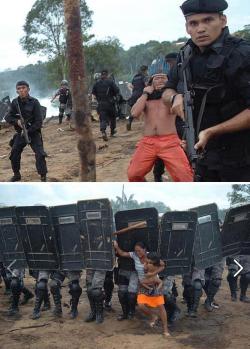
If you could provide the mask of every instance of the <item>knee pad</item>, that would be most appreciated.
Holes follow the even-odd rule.
[[[18,278],[14,278],[11,280],[10,287],[13,294],[21,293],[22,287],[21,282]]]
[[[91,291],[92,296],[95,301],[102,301],[104,300],[104,296],[103,292],[101,288],[95,288],[97,289],[92,289],[92,293]]]
[[[50,289],[52,294],[55,294],[59,292],[60,288],[60,284],[59,282],[55,280],[51,280],[50,285]]]
[[[47,281],[42,279],[42,280],[39,281],[36,285],[36,290],[42,291],[46,291],[47,289]]]
[[[79,284],[79,281],[77,280],[73,281],[69,284],[69,290],[70,288],[69,292],[71,295],[72,296],[80,297],[82,293],[82,289]]]
[[[194,290],[198,291],[202,290],[202,284],[200,280],[194,280],[193,285]]]
[[[211,282],[213,287],[218,288],[221,286],[221,279],[213,279]]]

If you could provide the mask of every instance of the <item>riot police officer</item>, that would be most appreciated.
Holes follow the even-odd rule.
[[[19,81],[16,85],[16,89],[19,97],[13,100],[9,110],[5,118],[6,122],[14,126],[16,133],[10,143],[12,148],[10,157],[12,168],[14,175],[11,179],[12,182],[16,182],[21,180],[20,168],[21,156],[23,149],[27,146],[27,141],[23,134],[23,126],[20,119],[20,111],[21,111],[28,134],[30,145],[35,154],[37,171],[41,177],[41,181],[46,182],[47,167],[45,158],[46,154],[43,147],[43,143],[41,131],[43,120],[39,101],[28,94],[30,90],[29,85],[26,81]]]
[[[54,101],[56,97],[59,97],[59,104],[60,102],[59,111],[59,124],[62,124],[62,121],[63,119],[65,113],[68,121],[70,121],[72,112],[72,97],[71,92],[69,88],[69,84],[67,80],[62,80],[60,89],[58,89],[51,101],[51,103]]]
[[[184,118],[183,97],[183,68],[186,72],[188,87],[193,96],[193,120],[197,142],[195,148],[201,153],[198,159],[196,174],[197,179],[201,181],[249,181],[250,177],[250,91],[249,83],[250,75],[250,45],[242,39],[230,36],[227,24],[227,19],[223,12],[229,6],[225,0],[186,0],[181,7],[186,20],[186,29],[191,38],[182,50],[184,57],[183,65],[180,55],[176,66],[172,69],[164,97],[165,103],[172,108],[172,112]]]
[[[144,88],[146,87],[146,85],[148,78],[148,66],[144,65],[142,66],[141,66],[137,74],[133,77],[132,84],[132,95],[128,101],[129,106],[132,108],[140,97],[142,96]],[[130,131],[131,129],[132,123],[133,121],[133,117],[130,115],[127,125],[127,130]]]
[[[116,131],[116,117],[115,102],[114,98],[119,94],[119,89],[116,85],[112,80],[108,78],[108,71],[104,69],[101,73],[101,79],[96,82],[93,87],[92,91],[92,95],[97,99],[98,105],[97,111],[100,117],[100,128],[102,135],[104,141],[109,141],[106,133],[107,126],[110,125],[111,133],[111,137],[115,135]]]

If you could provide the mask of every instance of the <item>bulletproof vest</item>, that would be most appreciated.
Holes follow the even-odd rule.
[[[145,87],[145,80],[144,80],[145,78],[143,74],[139,73],[140,74],[135,75],[132,81],[133,89],[133,94],[142,94]]]
[[[191,54],[188,65],[189,74],[189,88],[194,92],[194,123],[197,137],[200,131],[221,123],[230,119],[244,110],[244,103],[241,99],[230,86],[232,82],[227,80],[226,70],[229,69],[227,63],[230,56],[243,40],[229,35],[223,44],[219,43],[221,50],[219,55],[214,52],[210,52],[205,65],[204,64],[202,56]],[[206,151],[216,149],[224,165],[238,166],[250,164],[250,131],[243,131],[235,133],[223,135],[217,139],[213,139],[207,144]],[[203,71],[200,71],[199,76],[195,76],[195,67],[201,67],[203,63]],[[183,89],[183,79],[181,73],[178,89]]]
[[[104,80],[99,80],[96,84],[96,97],[98,102],[100,103],[104,102],[113,103],[113,98],[115,94],[115,92],[113,88],[113,84],[111,80],[106,79]]]
[[[61,88],[59,92],[60,92],[59,98],[59,102],[62,104],[67,104],[68,101],[70,97],[70,90],[67,88]]]

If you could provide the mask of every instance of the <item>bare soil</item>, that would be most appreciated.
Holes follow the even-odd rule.
[[[216,301],[220,304],[220,308],[210,313],[206,312],[201,304],[199,310],[199,317],[195,319],[185,318],[185,305],[181,303],[181,297],[182,289],[180,285],[181,279],[177,279],[179,294],[178,303],[182,310],[182,316],[171,331],[171,339],[166,339],[162,337],[160,328],[152,329],[148,326],[147,320],[138,313],[135,319],[119,322],[115,319],[121,310],[115,290],[113,297],[113,308],[112,312],[105,313],[105,320],[103,324],[84,323],[83,319],[87,315],[89,308],[85,291],[82,296],[79,307],[79,317],[75,320],[69,319],[69,297],[67,287],[63,287],[63,308],[64,314],[62,319],[58,320],[53,319],[50,311],[42,313],[42,317],[35,321],[30,319],[34,303],[33,299],[28,305],[21,307],[19,319],[10,319],[5,315],[8,307],[8,297],[3,295],[3,288],[0,288],[0,349],[127,349],[212,349],[245,349],[250,348],[250,335],[249,331],[250,311],[250,305],[239,302],[231,302],[228,284],[224,280],[220,290],[216,297]],[[26,278],[26,286],[33,288],[35,282],[30,278]],[[203,296],[201,303],[205,301]]]
[[[93,135],[96,143],[97,151],[96,163],[97,173],[97,182],[127,182],[127,169],[137,143],[141,137],[143,125],[141,121],[135,121],[131,131],[126,131],[126,120],[120,120],[117,125],[117,136],[109,139],[108,143],[103,141],[100,133],[98,121],[92,123]],[[77,141],[78,137],[75,132],[65,121],[62,125],[58,125],[58,120],[52,120],[45,124],[43,130],[44,147],[48,156],[47,160],[48,170],[48,181],[53,182],[73,182],[79,180],[79,159],[77,147]],[[14,132],[12,127],[5,127],[0,130],[0,182],[8,182],[12,174],[11,166],[9,158],[10,148],[8,144]],[[40,180],[39,176],[36,171],[34,155],[30,147],[26,147],[23,153],[21,165],[22,181],[27,182],[35,182]],[[152,173],[147,179],[152,180]]]

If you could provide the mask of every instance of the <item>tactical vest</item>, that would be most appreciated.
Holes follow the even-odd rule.
[[[226,121],[230,119],[245,110],[244,101],[236,95],[234,90],[229,87],[232,81],[229,81],[225,73],[228,68],[227,62],[232,53],[240,44],[243,40],[235,37],[229,36],[223,44],[219,43],[221,50],[220,54],[211,54],[208,58],[206,72],[202,78],[202,83],[192,82],[191,68],[189,62],[192,57],[192,52],[188,43],[183,49],[189,51],[187,54],[185,53],[186,60],[183,67],[187,67],[188,79],[189,88],[194,92],[194,124],[197,137],[201,130],[208,128]],[[207,146],[207,152],[214,151],[219,155],[217,161],[221,162],[221,165],[235,166],[236,167],[250,164],[250,131],[246,130],[236,133],[223,135],[216,139],[212,139]],[[178,93],[183,91],[183,79],[181,69],[179,69],[179,83],[177,89]]]

